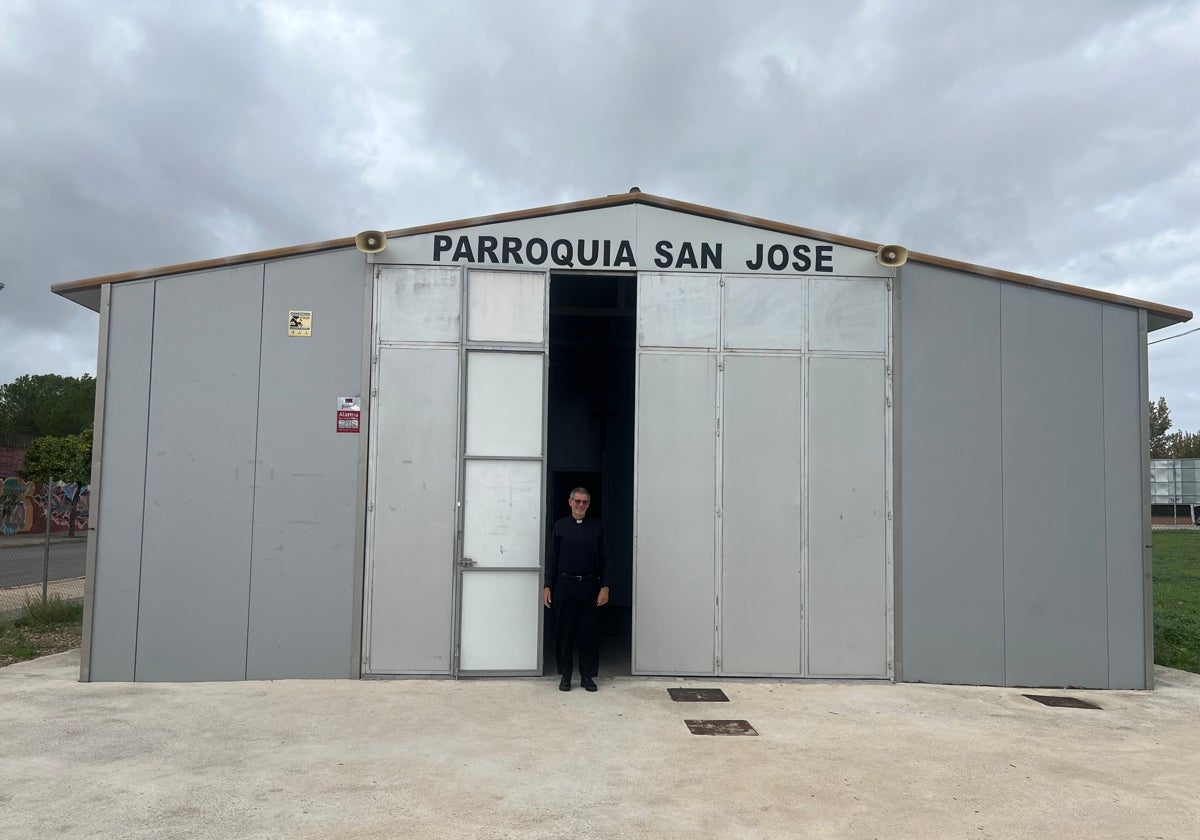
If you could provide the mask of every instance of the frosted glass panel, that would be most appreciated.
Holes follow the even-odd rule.
[[[762,349],[803,350],[804,328],[804,279],[777,277],[734,277],[726,277],[725,296],[724,347],[732,349]]]
[[[460,333],[461,284],[461,270],[457,268],[383,268],[378,281],[379,303],[378,341],[409,341],[458,342]],[[316,313],[314,329],[320,329],[320,313]]]
[[[525,566],[535,569],[540,568],[540,524],[542,465],[540,461],[487,461],[467,461],[465,476],[464,556],[473,560],[480,566]]]
[[[465,671],[533,671],[537,669],[538,623],[540,608],[540,571],[465,571],[462,576],[461,669]]]
[[[882,353],[887,351],[889,294],[884,280],[824,278],[811,278],[809,307],[810,325],[810,349],[876,352]]]
[[[718,280],[715,275],[690,274],[640,274],[639,279],[638,302],[638,335],[640,347],[717,348],[719,292]]]
[[[544,339],[545,275],[541,273],[485,271],[470,271],[468,283],[468,336],[470,340],[483,341],[527,342],[541,345]]]
[[[467,427],[466,446],[468,456],[523,456],[536,457],[542,454],[543,355],[539,353],[502,353],[477,351],[468,354],[467,411]]]

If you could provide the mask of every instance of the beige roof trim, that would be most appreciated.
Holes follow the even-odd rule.
[[[388,231],[388,238],[394,238],[632,204],[643,204],[721,221],[873,251],[881,244],[676,200],[640,192],[636,191],[586,200]],[[51,285],[54,293],[73,299],[90,296],[81,294],[108,284],[160,277],[354,247],[354,237],[338,239],[207,260],[82,279]],[[910,252],[909,262],[924,264],[1101,301],[1146,309],[1157,323],[1152,328],[1190,321],[1194,315],[1190,311],[1155,303],[922,253]]]

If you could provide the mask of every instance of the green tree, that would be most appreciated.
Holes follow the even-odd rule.
[[[1166,457],[1181,459],[1200,458],[1200,432],[1192,433],[1177,431],[1167,437],[1167,450],[1170,454]]]
[[[78,378],[53,374],[23,375],[10,384],[0,385],[0,431],[37,436],[66,436],[79,434],[93,422],[96,380],[87,373]]]
[[[35,439],[26,452],[23,466],[19,474],[25,480],[45,482],[51,479],[75,485],[75,490],[70,500],[69,525],[69,536],[74,536],[78,503],[81,489],[90,482],[92,454],[93,430],[89,425],[81,434],[61,436],[45,436]],[[47,517],[50,511],[53,488],[48,488]]]
[[[1160,396],[1157,402],[1149,402],[1149,417],[1151,458],[1161,459],[1175,457],[1169,453],[1169,443],[1167,433],[1171,426],[1170,412],[1165,397]]]

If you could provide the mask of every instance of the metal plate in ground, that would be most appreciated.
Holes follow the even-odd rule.
[[[1091,702],[1072,697],[1060,696],[1034,695],[1026,694],[1022,696],[1047,706],[1056,707],[1099,710],[1101,707]]]
[[[758,734],[746,720],[689,720],[684,721],[693,735],[744,735],[757,736]]]
[[[667,688],[669,695],[673,701],[682,702],[730,702],[722,689],[712,688]]]

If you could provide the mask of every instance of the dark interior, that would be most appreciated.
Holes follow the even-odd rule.
[[[631,673],[632,552],[636,278],[632,276],[556,274],[551,276],[549,357],[547,531],[557,519],[569,515],[568,497],[573,487],[585,486],[592,497],[588,515],[604,522],[611,577],[610,603],[600,611],[601,652],[600,677]],[[556,675],[554,648],[555,629],[553,611],[546,610],[544,628],[543,674]]]

